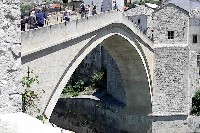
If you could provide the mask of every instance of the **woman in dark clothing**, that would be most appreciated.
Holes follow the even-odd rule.
[[[29,17],[28,22],[30,26],[30,29],[33,29],[37,27],[37,23],[35,13],[35,11],[32,11]]]

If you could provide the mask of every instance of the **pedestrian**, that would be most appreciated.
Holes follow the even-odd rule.
[[[67,8],[64,13],[64,17],[63,17],[65,21],[70,21],[70,12]]]
[[[37,28],[37,23],[36,18],[35,11],[31,11],[31,13],[28,19],[28,22],[31,30],[32,29]]]
[[[46,18],[44,13],[43,13],[41,9],[39,9],[39,11],[36,16],[37,24],[39,27],[43,27],[44,26],[44,22]]]
[[[21,31],[25,31],[25,19],[23,19],[25,18],[21,19]]]
[[[87,17],[88,17],[92,16],[92,11],[90,5],[88,5],[88,10]]]
[[[21,31],[25,31],[26,29],[26,25],[28,22],[27,16],[24,16],[21,20]]]
[[[81,18],[85,17],[85,6],[83,2],[80,6],[80,8]]]
[[[96,9],[96,5],[95,5],[92,10],[92,15],[97,14]]]

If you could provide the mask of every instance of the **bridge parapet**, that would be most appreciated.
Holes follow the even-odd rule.
[[[92,17],[74,20],[74,21],[59,23],[61,24],[57,24],[46,27],[35,29],[26,32],[22,32],[22,55],[26,55],[35,51],[61,43],[74,38],[79,37],[83,35],[99,29],[104,27],[113,23],[121,23],[125,25],[131,29],[136,35],[152,48],[153,48],[153,44],[150,39],[149,39],[125,16],[124,16],[122,12],[113,11],[109,11],[111,12],[108,12],[92,16]]]

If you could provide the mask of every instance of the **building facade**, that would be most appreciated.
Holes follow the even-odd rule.
[[[141,5],[135,8],[132,8],[124,13],[126,14],[124,15],[128,16],[129,19],[140,28],[141,31],[147,35],[147,37],[151,39],[153,37],[152,33],[153,29],[152,16],[153,11],[154,13],[154,9],[146,6],[145,5]]]
[[[173,4],[170,3],[156,10],[155,11],[153,14],[153,40],[155,44],[163,43],[166,44],[187,44],[188,28],[189,14],[190,13],[185,10]]]

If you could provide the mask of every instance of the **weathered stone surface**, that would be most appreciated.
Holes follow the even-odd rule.
[[[133,17],[139,16],[141,15],[145,15],[147,18],[147,30],[145,31],[145,35],[146,34],[148,38],[152,39],[152,37],[153,31],[152,33],[153,28],[153,24],[152,17],[154,11],[155,10],[149,7],[144,6],[146,5],[139,5],[138,7],[129,9],[129,10],[123,13],[131,19]]]
[[[189,52],[188,47],[178,47],[173,46],[175,47],[163,47],[155,48],[154,62],[155,66],[154,71],[154,85],[153,96],[154,94],[153,101],[153,114],[162,115],[170,115],[187,114],[189,110],[188,105],[188,82],[189,56]]]
[[[196,9],[191,10],[189,14],[190,16],[190,18],[200,18],[200,8],[196,8]]]
[[[186,11],[172,4],[168,4],[163,7],[160,8],[154,12],[153,17],[153,40],[155,44],[187,44],[188,24],[189,13]],[[174,39],[168,39],[168,31],[174,31]]]
[[[180,116],[182,115],[178,116],[173,116],[174,115],[170,116],[161,116],[157,117],[155,116],[152,120],[152,133],[188,133],[187,116]],[[192,133],[191,131],[190,133]]]
[[[55,128],[51,126],[43,124],[42,121],[41,121],[26,114],[19,112],[17,113],[16,113],[0,115],[0,129],[1,133],[73,133],[73,132],[61,129],[62,128]]]
[[[19,1],[14,3],[10,2],[8,3],[4,1],[1,1],[0,8],[0,72],[1,70],[0,77],[0,114],[5,113],[17,112],[21,110],[21,87],[20,83],[21,77],[20,78],[21,60],[21,41],[20,20],[20,12]]]
[[[195,51],[199,56],[200,52],[200,18],[190,18],[189,21],[189,34],[188,43],[190,44],[188,44],[190,48],[191,51]],[[197,42],[193,42],[193,38],[195,34],[197,37]]]

